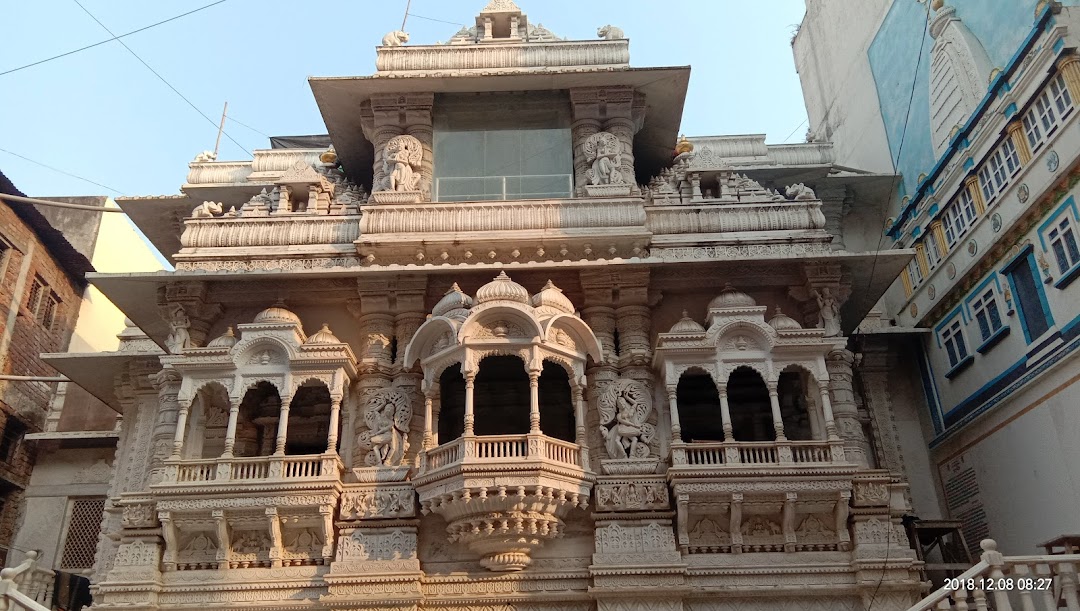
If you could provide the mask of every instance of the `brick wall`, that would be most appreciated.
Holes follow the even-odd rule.
[[[78,314],[82,290],[55,261],[33,230],[24,223],[6,203],[0,202],[0,237],[9,247],[0,260],[0,329],[7,333],[11,312],[16,313],[6,349],[0,356],[0,370],[3,374],[53,376],[59,374],[39,359],[41,352],[61,352],[66,349]],[[56,384],[14,381],[0,381],[0,436],[12,417],[24,424],[27,432],[41,431]],[[11,542],[20,509],[22,490],[28,483],[33,460],[28,443],[17,443],[10,456],[0,456],[0,501],[4,502],[0,515],[0,547],[6,547]],[[36,277],[42,279],[48,288],[44,293],[55,294],[59,301],[51,328],[46,328],[29,307],[31,287]],[[20,284],[20,277],[27,265],[24,281]]]

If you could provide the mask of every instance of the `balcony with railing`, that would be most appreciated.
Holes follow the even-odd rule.
[[[295,482],[316,483],[340,481],[343,470],[342,462],[337,454],[319,454],[319,455],[240,457],[225,457],[206,459],[167,460],[164,480],[155,486],[156,488],[182,490],[194,487],[221,485],[254,484],[260,485]]]
[[[507,467],[517,469],[530,466],[539,468],[543,465],[581,470],[585,450],[576,444],[539,434],[499,435],[461,437],[426,452],[421,468],[421,477],[432,477],[444,470],[455,469],[468,469],[473,466],[486,468],[497,467],[501,463],[505,463]]]
[[[673,470],[693,470],[698,468],[717,469],[733,469],[767,467],[795,467],[849,466],[844,456],[843,441],[838,440],[743,442],[698,442],[674,444],[672,450]]]

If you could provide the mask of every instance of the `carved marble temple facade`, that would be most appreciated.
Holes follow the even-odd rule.
[[[181,196],[122,198],[120,204],[175,264],[175,272],[95,275],[92,280],[140,327],[123,333],[120,352],[55,361],[65,374],[106,396],[124,415],[94,574],[94,609],[591,610],[907,609],[920,595],[919,568],[900,522],[913,509],[890,401],[888,367],[865,368],[850,335],[913,254],[906,250],[867,252],[845,245],[842,219],[854,207],[891,190],[892,175],[855,174],[833,165],[829,144],[767,146],[756,136],[679,138],[678,130],[690,68],[630,68],[629,42],[619,27],[605,26],[592,41],[564,40],[533,22],[510,0],[495,0],[445,45],[410,45],[404,32],[390,32],[378,48],[374,76],[310,79],[333,146],[261,150],[248,162],[193,161]],[[91,381],[115,379],[107,392]]]

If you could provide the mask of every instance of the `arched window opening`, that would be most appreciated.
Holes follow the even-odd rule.
[[[809,440],[817,438],[815,434],[818,423],[813,422],[807,385],[809,377],[805,371],[793,369],[789,369],[782,372],[778,379],[778,396],[785,434],[789,440]]]
[[[474,385],[473,403],[474,407],[474,430],[476,435],[506,435],[527,434],[529,430],[530,391],[529,378],[522,360],[515,356],[490,356],[481,361]]]
[[[193,404],[191,421],[188,426],[182,454],[186,458],[217,458],[223,454],[229,407],[228,395],[224,388],[216,384],[212,384],[200,389]]]
[[[313,384],[309,386],[300,386],[290,403],[285,450],[286,455],[300,455],[321,454],[326,451],[329,428],[331,398],[328,390],[323,384]]]
[[[441,444],[450,442],[462,436],[464,431],[465,397],[465,380],[458,366],[451,366],[444,370],[440,377],[439,388],[440,392],[438,422],[438,442]]]
[[[281,400],[278,391],[271,383],[263,381],[247,391],[242,401],[238,416],[247,417],[238,421],[236,443],[234,450],[235,456],[268,456],[274,453],[277,425],[280,414]]]
[[[728,401],[734,436],[735,441],[775,441],[768,388],[759,373],[748,367],[738,367],[729,377],[727,388]]]
[[[681,437],[683,442],[706,441],[723,441],[724,437],[719,394],[712,377],[702,372],[685,372],[678,382],[676,393],[677,406],[682,433]]]
[[[575,422],[569,376],[564,368],[548,361],[544,361],[538,387],[540,414],[540,424],[541,430],[545,435],[570,442],[575,441]]]

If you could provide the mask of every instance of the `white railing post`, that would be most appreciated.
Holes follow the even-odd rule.
[[[981,556],[981,561],[989,566],[989,578],[995,581],[1002,580],[1004,576],[1003,568],[1005,564],[1003,555],[997,551],[997,542],[991,539],[985,539],[980,542],[980,547],[984,550]],[[1004,589],[994,588],[992,592],[994,600],[995,611],[1012,611],[1012,607],[1007,593]]]

